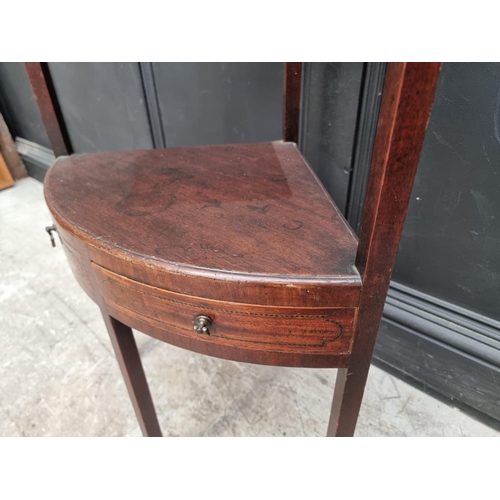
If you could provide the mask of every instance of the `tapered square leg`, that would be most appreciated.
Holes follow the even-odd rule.
[[[327,434],[328,437],[353,437],[363,396],[370,364],[369,360],[361,366],[355,367],[350,367],[338,370]]]
[[[158,421],[156,413],[137,347],[133,334],[132,329],[110,316],[104,311],[102,311],[103,316],[115,353],[122,374],[140,426],[144,436],[151,437],[161,437],[162,433]]]

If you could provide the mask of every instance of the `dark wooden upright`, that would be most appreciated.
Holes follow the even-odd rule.
[[[355,337],[347,369],[340,369],[337,378],[328,431],[328,435],[343,436],[352,436],[354,432],[377,334],[402,232],[414,180],[440,70],[440,63],[390,63],[387,69],[378,127],[363,215],[356,264],[362,278],[363,286],[359,304]]]
[[[302,63],[291,63],[285,63],[284,92],[284,100],[283,137],[285,142],[293,142],[297,144],[299,140],[300,109],[301,97]]]
[[[390,63],[388,67],[359,244],[357,238],[297,148],[300,86],[300,68],[287,66],[285,88],[294,95],[285,95],[285,136],[288,141],[141,151],[84,154],[58,159],[45,179],[45,196],[69,262],[80,285],[100,307],[143,434],[157,437],[161,432],[131,329],[135,328],[155,338],[199,353],[239,361],[282,366],[339,368],[328,435],[351,436],[354,432],[370,363],[438,77],[439,63]]]
[[[70,141],[65,126],[61,111],[53,84],[47,62],[26,62],[25,66],[32,89],[53,151],[56,157],[67,155],[72,153]]]

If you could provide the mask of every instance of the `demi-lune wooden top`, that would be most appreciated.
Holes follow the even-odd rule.
[[[48,205],[58,223],[95,247],[123,253],[131,258],[148,258],[152,266],[170,267],[185,274],[208,273],[223,279],[224,275],[256,276],[338,282],[356,284],[361,281],[354,265],[357,240],[341,214],[298,151],[293,143],[274,142],[157,150],[81,154],[58,159],[45,178],[45,194]]]

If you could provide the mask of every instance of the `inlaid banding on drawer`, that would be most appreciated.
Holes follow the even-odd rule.
[[[105,302],[112,308],[120,311],[121,315],[128,315],[133,323],[134,318],[170,332],[207,342],[259,350],[278,349],[284,352],[319,353],[347,353],[349,350],[355,316],[355,308],[300,308],[281,306],[266,306],[220,301],[185,295],[137,282],[121,276],[93,263],[93,267]],[[200,314],[208,316],[212,321],[208,334],[198,334],[193,329],[193,320]]]

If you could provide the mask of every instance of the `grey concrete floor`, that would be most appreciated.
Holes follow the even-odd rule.
[[[0,436],[139,436],[140,431],[98,310],[74,280],[61,247],[52,248],[44,228],[52,223],[43,198],[42,184],[31,178],[18,182],[13,188],[0,192]],[[167,345],[136,332],[136,337],[163,431],[165,436],[321,436],[325,434],[335,378],[335,370],[279,368],[245,364],[210,358]],[[498,432],[372,366],[356,433],[360,436],[499,436]]]

